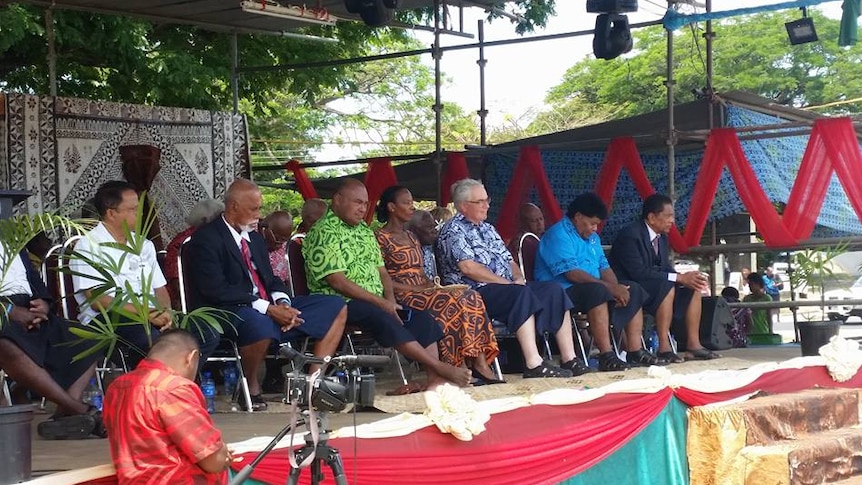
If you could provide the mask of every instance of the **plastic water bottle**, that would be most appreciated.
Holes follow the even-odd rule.
[[[225,395],[229,396],[233,396],[236,389],[238,378],[238,373],[235,364],[230,362],[225,365],[223,372],[224,372],[224,385]]]
[[[214,381],[211,377],[210,372],[204,372],[201,384],[202,392],[205,398],[208,413],[214,414],[215,410],[215,405],[216,387]]]
[[[98,386],[95,378],[91,378],[88,385],[83,394],[83,401],[88,404],[101,411],[103,408],[103,396],[101,391]]]
[[[659,346],[659,341],[657,333],[657,330],[654,328],[649,331],[647,342],[648,349],[653,355],[657,354]]]

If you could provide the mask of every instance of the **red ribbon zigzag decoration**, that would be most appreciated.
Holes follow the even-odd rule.
[[[713,129],[708,139],[704,156],[694,189],[684,237],[674,227],[670,235],[670,242],[675,251],[683,253],[699,244],[716,194],[723,167],[727,167],[741,199],[769,247],[783,247],[796,245],[811,236],[833,173],[835,172],[858,216],[862,217],[862,177],[853,176],[862,172],[862,155],[850,118],[831,118],[816,120],[783,216],[777,213],[762,188],[743,150],[735,130],[728,128]],[[642,199],[654,193],[634,142],[631,138],[618,138],[611,142],[595,186],[596,193],[610,206],[622,168],[627,169]]]
[[[364,183],[368,192],[369,201],[368,210],[366,216],[366,222],[370,223],[374,217],[377,203],[383,191],[390,186],[397,184],[397,178],[389,158],[376,158],[369,161],[368,165],[369,167],[365,176]]]
[[[285,168],[293,173],[296,187],[298,191],[306,201],[311,198],[317,198],[317,192],[307,174],[299,161],[294,158],[286,163]]]
[[[519,206],[526,201],[530,189],[535,185],[548,227],[563,218],[563,212],[550,187],[542,161],[541,153],[537,145],[522,147],[504,200],[501,207],[496,226],[499,233],[504,240],[511,238],[516,232],[517,217]]]
[[[447,162],[445,171],[440,188],[440,206],[446,206],[451,200],[451,186],[457,181],[470,177],[465,154],[462,152],[449,152],[447,155]]]

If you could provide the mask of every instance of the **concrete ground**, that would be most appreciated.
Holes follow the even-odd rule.
[[[105,464],[110,461],[107,440],[94,439],[70,442],[66,441],[46,441],[36,435],[36,424],[48,417],[47,413],[36,414],[32,428],[32,469],[34,478],[40,476],[61,471]],[[256,413],[252,414],[228,411],[217,413],[213,416],[215,423],[222,431],[226,442],[236,442],[259,436],[273,436],[283,427],[288,424],[289,415],[284,413]],[[727,358],[745,359],[754,362],[782,361],[801,355],[798,345],[786,344],[781,346],[759,347],[723,351],[722,355]],[[390,417],[392,415],[374,411],[364,411],[354,414],[338,414],[330,416],[330,428],[335,429],[352,425],[355,420],[358,425]],[[378,385],[378,392],[384,392],[387,388]]]

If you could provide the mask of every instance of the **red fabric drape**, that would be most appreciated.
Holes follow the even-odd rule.
[[[612,209],[612,204],[616,188],[622,169],[626,169],[635,187],[642,199],[652,195],[655,191],[646,174],[639,152],[633,139],[628,137],[613,139],[609,145],[604,162],[597,178],[594,191],[606,204],[609,213]],[[684,248],[683,239],[677,228],[673,226],[669,235],[670,243],[673,248],[678,251]]]
[[[293,173],[296,188],[305,200],[318,197],[316,190],[301,164],[297,159],[292,159],[286,163],[285,168]]]
[[[377,158],[369,161],[369,167],[365,175],[364,183],[368,191],[369,201],[368,212],[366,216],[366,222],[370,223],[374,217],[376,204],[384,189],[397,184],[397,179],[389,158]]]
[[[381,485],[464,483],[523,484],[547,484],[558,483],[593,465],[613,453],[652,422],[668,404],[673,392],[667,388],[654,394],[610,394],[594,401],[570,406],[535,405],[492,416],[486,431],[469,442],[461,442],[431,426],[402,437],[378,439],[359,439],[356,444],[357,456],[353,458],[354,440],[347,438],[330,440],[329,444],[340,450],[348,476],[352,477],[355,466],[358,483]],[[284,483],[290,469],[285,448],[272,452],[256,469],[251,478],[268,483]],[[236,470],[254,458],[254,452],[243,455],[243,461],[235,465]],[[309,484],[309,470],[302,470],[300,484]],[[326,470],[325,484],[333,483],[330,471]]]
[[[706,393],[681,387],[674,390],[675,396],[690,407],[724,401],[757,391],[764,391],[770,394],[789,393],[816,388],[857,388],[862,387],[862,372],[858,372],[854,377],[845,382],[837,382],[831,378],[825,365],[790,369],[781,369],[766,373],[751,383],[742,387],[728,391],[715,393]]]
[[[522,147],[519,157],[513,172],[512,177],[495,226],[502,238],[506,241],[513,236],[517,229],[517,216],[520,205],[527,201],[530,189],[535,186],[548,227],[563,218],[563,212],[550,187],[542,161],[541,153],[537,145]]]
[[[862,177],[853,176],[862,172],[862,157],[852,122],[848,117],[816,120],[783,216],[779,216],[760,184],[745,154],[735,131],[728,128],[713,129],[710,134],[693,193],[684,236],[674,226],[670,235],[670,242],[675,251],[683,253],[700,243],[724,167],[727,167],[742,202],[751,215],[768,247],[778,247],[795,245],[811,236],[833,173],[837,175],[851,204],[858,215],[862,218]],[[628,171],[639,194],[644,198],[654,192],[645,172],[634,141],[630,138],[622,138],[611,141],[594,189],[610,208],[619,176],[623,167]]]
[[[447,161],[446,170],[441,182],[439,206],[446,206],[451,200],[451,186],[457,181],[471,177],[467,166],[466,157],[463,152],[449,152],[447,155]]]

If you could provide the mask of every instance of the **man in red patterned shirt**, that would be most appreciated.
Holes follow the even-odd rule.
[[[233,459],[207,412],[203,395],[194,381],[200,356],[197,340],[189,333],[182,330],[170,330],[163,333],[153,345],[146,359],[141,362],[134,371],[119,378],[109,387],[105,400],[104,420],[119,484],[227,484],[227,468]]]

